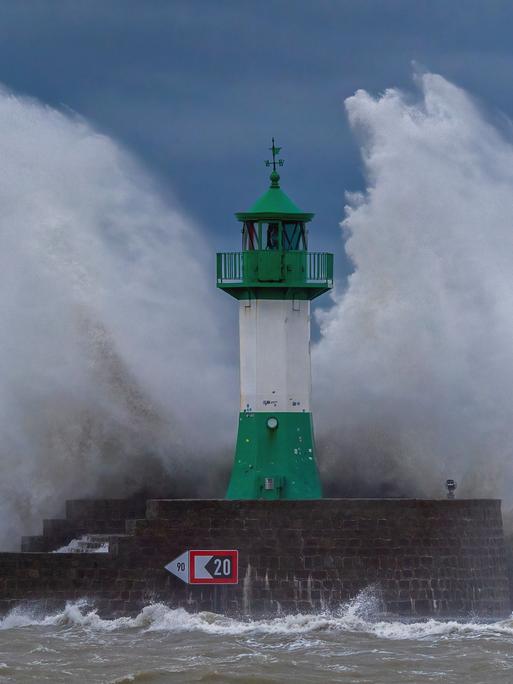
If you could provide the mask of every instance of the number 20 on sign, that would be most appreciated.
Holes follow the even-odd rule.
[[[183,581],[190,584],[238,584],[238,550],[187,550],[164,567],[166,570],[178,577]]]

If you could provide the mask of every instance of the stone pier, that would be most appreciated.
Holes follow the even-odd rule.
[[[266,615],[281,611],[306,612],[334,609],[371,585],[384,611],[405,616],[506,616],[511,610],[500,502],[496,500],[331,499],[306,501],[169,500],[81,500],[68,502],[66,519],[44,523],[42,536],[23,538],[22,553],[0,553],[0,610],[4,612],[16,605],[35,603],[47,608],[61,606],[65,601],[86,598],[95,603],[103,615],[133,614],[153,600],[192,611],[205,610],[237,614]],[[239,584],[227,586],[189,586],[165,570],[164,566],[187,549],[239,549]],[[109,542],[109,553],[50,553],[85,533]]]

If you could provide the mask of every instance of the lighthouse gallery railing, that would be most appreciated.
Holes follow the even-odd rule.
[[[249,284],[255,281],[261,282],[271,280],[277,284],[286,282],[303,283],[307,285],[327,284],[331,287],[333,279],[333,254],[329,253],[294,251],[285,251],[278,253],[272,250],[257,250],[253,251],[217,253],[217,284]],[[268,273],[270,269],[266,268],[268,261],[279,269],[275,277],[270,278],[261,276],[264,271]]]

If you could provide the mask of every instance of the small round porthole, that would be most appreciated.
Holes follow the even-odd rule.
[[[267,427],[272,430],[276,429],[278,426],[278,420],[276,417],[272,416],[267,419]]]

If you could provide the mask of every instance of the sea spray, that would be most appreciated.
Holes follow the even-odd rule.
[[[453,477],[459,482],[458,496],[504,496],[512,502],[513,422],[513,279],[513,143],[508,135],[496,129],[469,95],[440,76],[428,73],[417,76],[420,94],[416,99],[393,88],[376,98],[361,90],[345,102],[350,123],[360,141],[367,186],[363,193],[348,194],[343,232],[354,269],[346,289],[340,287],[331,310],[318,314],[322,336],[314,351],[313,371],[317,433],[322,444],[322,464],[330,494],[357,495],[444,496],[444,478]]]
[[[177,480],[186,481],[184,466],[195,473],[188,477],[212,492],[206,471],[197,477],[198,462],[230,454],[231,430],[236,410],[235,372],[226,356],[221,334],[222,319],[211,275],[211,261],[198,230],[171,199],[165,202],[148,174],[119,145],[76,116],[0,91],[0,338],[0,463],[0,549],[17,548],[20,534],[40,531],[41,518],[59,514],[66,498],[109,495],[119,497],[148,486],[154,493]]]
[[[236,412],[235,359],[227,358],[218,299],[210,277],[212,263],[197,229],[172,202],[164,202],[151,179],[121,147],[82,120],[4,91],[0,92],[0,203],[0,372],[0,411],[2,479],[0,483],[0,548],[16,548],[20,534],[40,531],[40,518],[57,514],[67,496],[125,495],[142,486],[176,482],[178,494],[184,482],[183,463],[204,486],[197,491],[210,496],[224,493],[209,482],[221,463],[230,465]],[[350,123],[360,139],[368,186],[363,193],[350,194],[343,229],[355,270],[346,289],[339,283],[332,310],[319,314],[322,336],[314,351],[315,422],[327,492],[346,495],[441,495],[444,477],[456,477],[461,495],[509,495],[513,441],[513,348],[509,342],[513,332],[511,273],[513,269],[513,148],[507,135],[495,129],[467,94],[438,75],[419,75],[420,95],[416,101],[393,88],[377,99],[360,90],[346,102]],[[195,467],[212,453],[222,453],[222,459],[209,458],[209,473]]]

